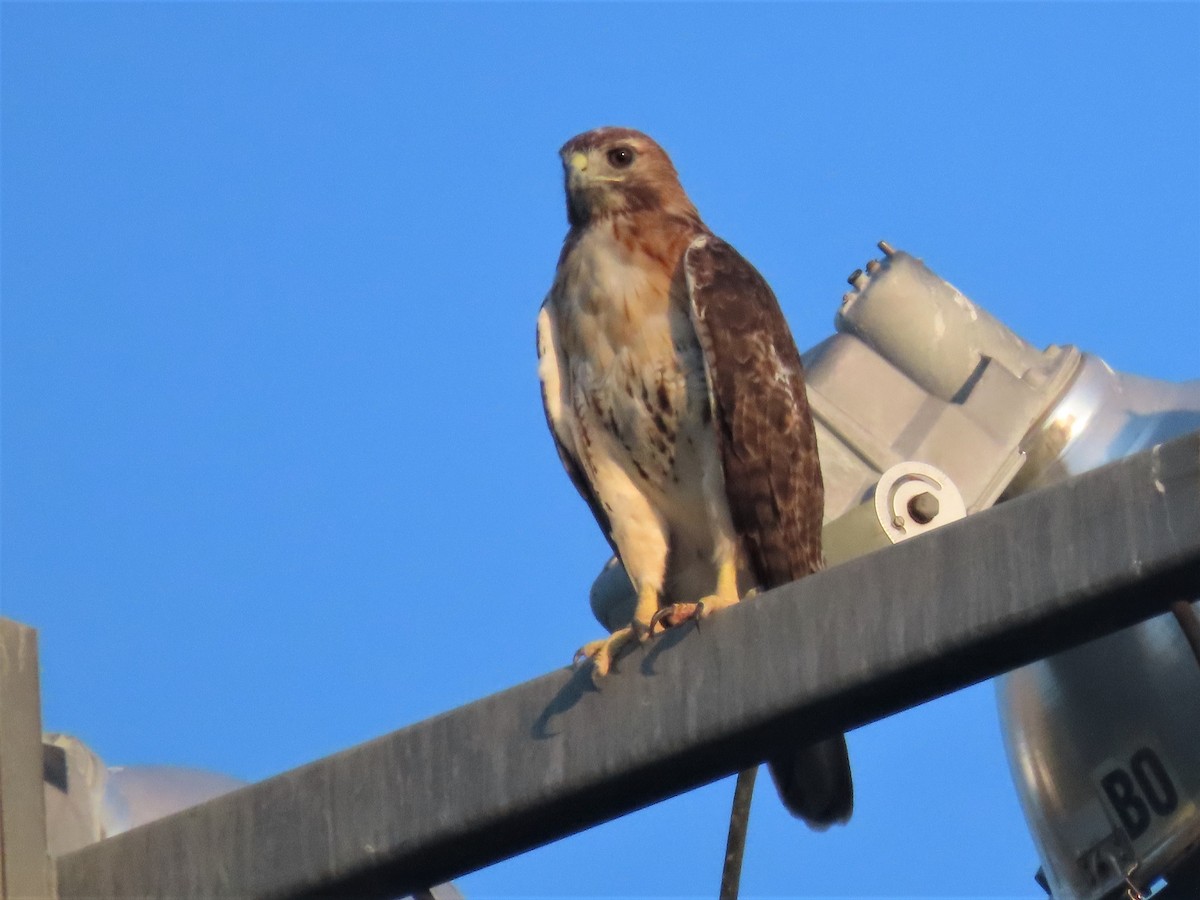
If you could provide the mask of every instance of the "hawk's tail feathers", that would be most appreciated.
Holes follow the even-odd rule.
[[[843,734],[820,742],[784,751],[768,759],[768,765],[779,796],[784,805],[793,815],[803,819],[811,829],[824,830],[835,824],[844,824],[850,819],[853,809],[853,786],[847,745]]]

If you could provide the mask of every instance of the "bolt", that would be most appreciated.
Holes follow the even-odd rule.
[[[923,525],[932,521],[938,514],[940,510],[940,503],[935,495],[927,491],[918,494],[911,498],[907,506],[908,513],[916,523]]]
[[[858,286],[857,282],[862,278],[864,273],[862,269],[855,269],[853,273],[847,278],[847,282],[851,285],[856,287]]]
[[[874,275],[881,267],[881,263],[877,260],[873,259],[866,264],[866,270],[869,275]]]
[[[880,240],[877,245],[880,250],[889,257],[893,255],[895,251],[886,241]]]

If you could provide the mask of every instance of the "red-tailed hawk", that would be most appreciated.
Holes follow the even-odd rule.
[[[695,614],[706,616],[737,601],[753,588],[765,590],[810,574],[822,567],[823,486],[799,353],[772,291],[757,270],[705,226],[665,152],[646,135],[625,128],[602,128],[576,136],[562,147],[569,225],[554,281],[538,317],[539,372],[547,419],[564,466],[622,562],[637,593],[636,613],[630,625],[581,649],[604,677],[622,645],[649,638],[659,619],[676,622]],[[803,759],[777,775],[794,786],[788,807],[818,828],[848,818],[853,800],[845,741],[839,737],[799,751]]]

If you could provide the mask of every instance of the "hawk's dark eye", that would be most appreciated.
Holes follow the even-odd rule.
[[[607,158],[610,164],[615,168],[625,168],[632,164],[635,158],[635,154],[632,148],[625,146],[619,146],[608,151]]]

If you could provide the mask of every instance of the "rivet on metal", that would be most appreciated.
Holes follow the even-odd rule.
[[[924,525],[932,521],[938,514],[940,510],[940,504],[936,496],[929,492],[923,492],[911,498],[907,505],[908,512],[915,522]]]

